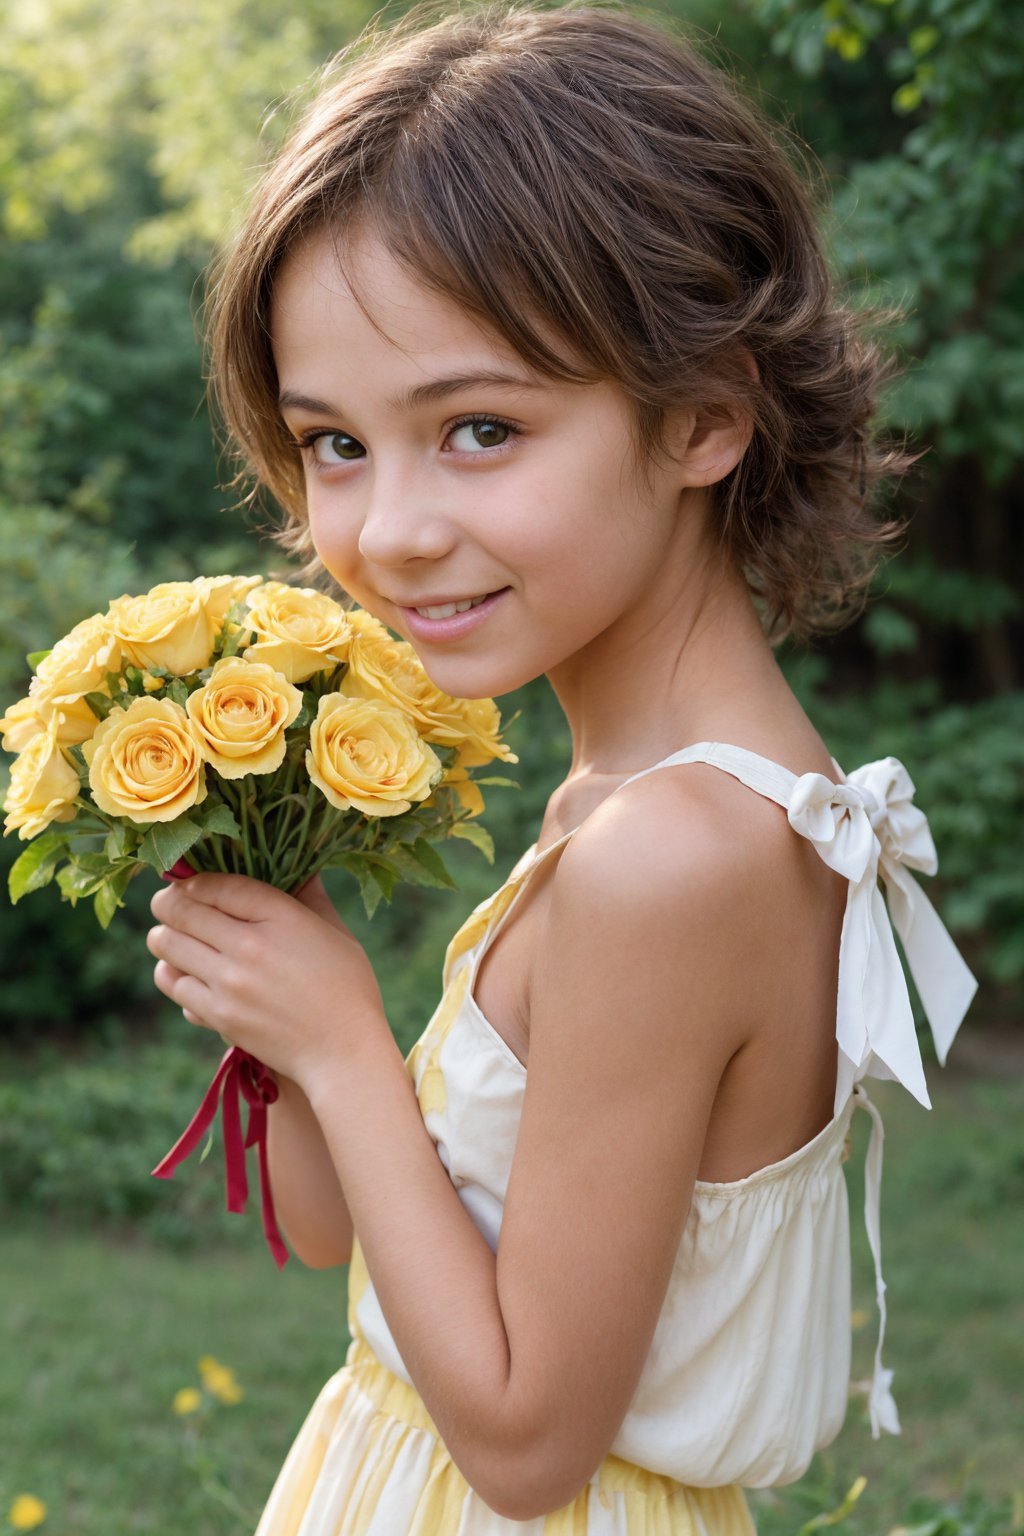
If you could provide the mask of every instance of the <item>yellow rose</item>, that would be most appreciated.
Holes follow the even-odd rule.
[[[493,699],[486,698],[457,700],[457,714],[461,724],[463,736],[453,768],[480,766],[496,759],[516,764],[519,760],[506,744],[498,740],[500,729],[500,713]]]
[[[137,596],[124,595],[110,604],[108,618],[128,660],[143,669],[162,668],[179,677],[197,671],[208,663],[212,647],[211,629],[204,604],[204,593],[195,583],[178,581],[157,584],[145,594]]]
[[[134,700],[127,710],[114,708],[82,749],[89,767],[89,783],[97,806],[108,815],[125,816],[142,823],[172,821],[205,798],[207,792],[201,744],[185,710],[171,700],[144,697]]]
[[[222,659],[213,668],[209,682],[188,696],[186,710],[201,743],[204,757],[224,779],[240,778],[247,773],[261,774],[273,771],[282,763],[286,751],[285,731],[302,708],[302,694],[270,666],[234,657]]]
[[[485,808],[484,798],[480,789],[472,780],[464,768],[460,768],[456,762],[441,781],[443,786],[450,787],[455,793],[462,807],[468,811],[471,816],[481,815]]]
[[[61,745],[79,744],[90,738],[99,721],[83,697],[90,692],[107,693],[105,680],[107,672],[117,672],[121,662],[120,644],[106,615],[95,614],[76,625],[41,662],[30,684],[29,697],[36,712],[45,723],[57,719],[58,739]]]
[[[350,628],[345,612],[334,600],[312,589],[298,588],[271,580],[248,594],[248,623],[257,639],[243,654],[247,660],[268,664],[282,673],[290,683],[302,683],[318,672],[332,670],[337,663],[346,659],[350,640]]]
[[[413,803],[424,800],[443,771],[439,758],[421,738],[407,715],[378,699],[353,698],[337,693],[320,698],[317,716],[310,729],[310,747],[306,754],[306,765],[310,778],[339,810],[353,807],[369,816],[391,816],[408,811]]]
[[[356,607],[345,611],[352,634],[382,641],[388,641],[394,637],[383,623],[364,609]]]
[[[0,744],[5,752],[21,753],[39,733],[46,731],[46,724],[37,713],[31,697],[26,697],[9,707],[0,719]]]
[[[452,717],[458,713],[458,702],[435,686],[426,672],[415,650],[408,642],[394,639],[387,634],[382,638],[369,626],[353,634],[343,688],[349,696],[381,699],[398,709],[412,720],[421,736],[444,745],[455,745],[466,733],[451,725]]]
[[[242,577],[223,575],[218,577],[199,577],[192,583],[198,591],[210,625],[211,641],[215,639],[230,609],[234,604],[243,602],[249,592],[264,581],[260,575]]]
[[[45,829],[53,821],[67,822],[75,818],[75,803],[80,787],[79,774],[65,758],[57,738],[57,719],[33,738],[12,764],[8,791],[3,806],[5,812],[4,835],[16,830],[22,840],[29,840]]]
[[[457,767],[476,766],[496,758],[515,763],[519,758],[497,739],[501,717],[492,699],[458,700],[434,686],[415,650],[408,642],[379,637],[371,632],[357,632],[353,637],[344,687],[348,695],[383,698],[410,716],[425,739],[440,745],[459,747]]]

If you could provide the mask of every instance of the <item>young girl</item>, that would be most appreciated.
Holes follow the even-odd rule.
[[[868,423],[883,365],[831,292],[810,195],[764,120],[663,24],[610,5],[421,7],[345,49],[261,189],[214,288],[214,388],[247,465],[287,510],[289,547],[315,555],[350,597],[414,645],[433,683],[456,697],[499,696],[545,673],[572,728],[573,766],[549,802],[535,843],[448,945],[440,1004],[407,1061],[395,1046],[369,959],[316,884],[297,899],[238,876],[201,875],[154,897],[156,982],[192,1022],[219,1032],[270,1065],[281,1091],[270,1112],[271,1171],[281,1222],[298,1256],[314,1267],[349,1264],[350,1351],[315,1403],[269,1498],[258,1536],[488,1536],[507,1531],[738,1536],[753,1529],[742,1489],[796,1480],[843,1424],[849,1388],[850,1270],[844,1158],[855,1107],[871,1115],[866,1211],[881,1319],[869,1408],[874,1433],[900,1428],[880,1352],[885,1314],[878,1231],[882,1128],[861,1079],[892,1076],[929,1102],[892,921],[896,922],[943,1057],[975,985],[911,871],[935,872],[935,852],[906,770],[890,756],[845,777],[784,681],[772,645],[834,626],[852,614],[895,524],[877,525],[866,506],[872,484],[909,461],[873,442]]]

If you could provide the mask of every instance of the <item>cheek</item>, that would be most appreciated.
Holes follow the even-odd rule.
[[[348,578],[354,570],[357,556],[357,534],[328,502],[311,490],[307,494],[308,519],[311,538],[319,559],[334,578],[348,590]]]

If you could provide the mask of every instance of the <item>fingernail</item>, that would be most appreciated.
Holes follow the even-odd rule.
[[[193,876],[196,872],[182,856],[167,870],[159,874],[162,880],[168,881],[188,879]]]

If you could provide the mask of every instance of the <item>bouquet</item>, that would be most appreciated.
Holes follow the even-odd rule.
[[[28,657],[33,673],[28,693],[0,718],[3,749],[16,753],[4,806],[4,829],[29,843],[9,872],[11,901],[53,882],[71,903],[90,896],[100,925],[109,925],[131,880],[146,866],[171,879],[205,870],[245,874],[293,892],[326,867],[343,867],[356,877],[368,917],[400,882],[455,887],[436,845],[450,837],[468,839],[493,863],[493,841],[477,819],[484,808],[481,786],[515,783],[472,771],[494,761],[519,761],[500,738],[500,715],[492,699],[458,700],[434,687],[412,647],[363,610],[347,609],[320,592],[254,576],[224,576],[158,584],[142,595],[125,595],[77,625],[51,649]],[[274,1222],[265,1157],[266,1105],[277,1097],[273,1078],[254,1057],[231,1047],[189,1129],[153,1173],[166,1178],[200,1141],[222,1097],[229,1210],[245,1209],[245,1147],[258,1147],[265,1230],[279,1264],[287,1257]],[[248,1133],[242,1142],[238,1095],[249,1103]]]

